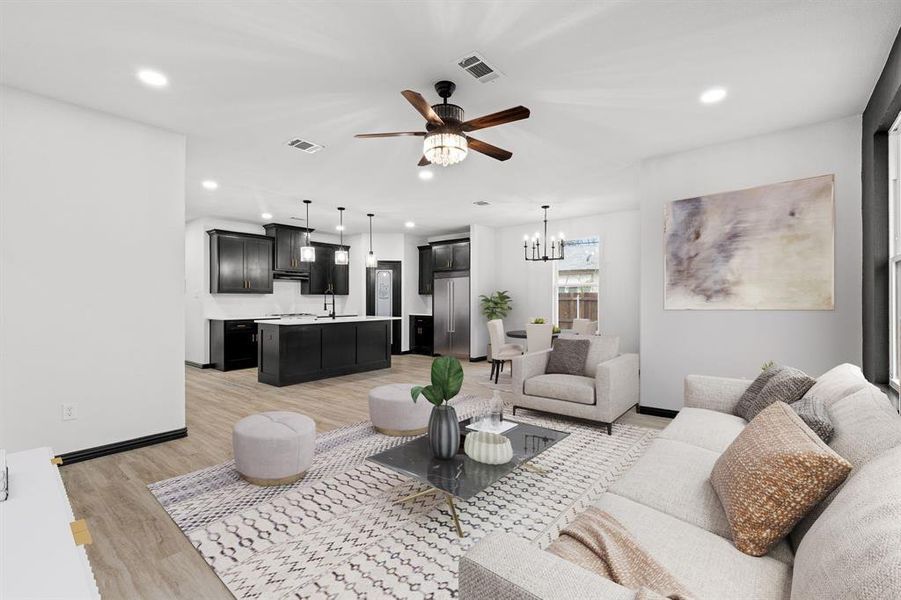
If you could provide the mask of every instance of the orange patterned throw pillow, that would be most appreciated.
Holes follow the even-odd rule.
[[[722,504],[731,527],[734,544],[741,551],[752,556],[762,556],[791,531],[794,525],[846,478],[853,466],[829,447],[784,402],[776,402],[759,413],[746,427],[717,460],[711,474],[711,482]]]

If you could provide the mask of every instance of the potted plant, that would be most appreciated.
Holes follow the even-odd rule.
[[[454,357],[445,356],[434,359],[431,368],[431,385],[415,386],[411,389],[411,397],[415,403],[420,395],[424,396],[433,406],[428,426],[428,434],[430,447],[434,456],[440,459],[450,459],[458,452],[460,440],[460,429],[455,409],[447,403],[458,394],[462,386],[464,375],[460,362]]]
[[[497,291],[490,295],[481,295],[480,300],[482,313],[488,320],[501,319],[507,316],[512,309],[512,301],[507,291]]]

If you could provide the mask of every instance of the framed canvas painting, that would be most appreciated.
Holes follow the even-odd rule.
[[[834,310],[834,174],[816,177],[673,201],[666,205],[664,232],[664,308],[668,310]]]

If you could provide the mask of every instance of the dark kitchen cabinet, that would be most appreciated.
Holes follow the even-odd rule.
[[[349,265],[335,265],[335,252],[340,246],[318,242],[310,243],[316,250],[315,262],[309,264],[309,279],[302,282],[301,293],[311,295],[324,294],[334,292],[335,295],[349,295]],[[350,251],[348,246],[344,246],[346,250]]]
[[[210,244],[210,293],[273,293],[272,257],[272,239],[266,236],[219,230],[209,230]]]
[[[412,353],[419,354],[423,354],[429,356],[433,356],[433,317],[424,315],[410,315],[410,349]]]
[[[268,224],[264,226],[266,235],[274,239],[274,268],[276,275],[280,273],[289,274],[305,274],[309,272],[310,263],[301,262],[300,248],[305,245],[307,232],[306,228],[277,224]]]
[[[433,272],[461,271],[467,271],[470,267],[470,244],[468,240],[463,241],[447,242],[432,245],[432,268]]]
[[[210,320],[210,361],[213,367],[221,371],[228,371],[237,369],[252,368],[257,366],[257,353],[258,331],[257,324],[252,320]]]
[[[420,246],[418,249],[419,259],[418,282],[418,293],[421,295],[431,295],[433,287],[432,262],[432,248],[429,246]]]

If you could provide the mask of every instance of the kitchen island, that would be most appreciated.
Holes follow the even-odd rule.
[[[256,320],[259,329],[258,344],[258,381],[278,387],[342,375],[391,367],[391,322],[399,317],[356,316],[331,318],[289,318]]]

